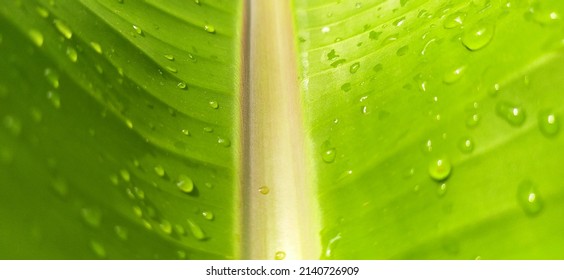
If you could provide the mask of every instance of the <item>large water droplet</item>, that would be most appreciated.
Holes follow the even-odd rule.
[[[489,23],[481,22],[471,28],[467,29],[464,33],[462,37],[462,42],[469,50],[474,51],[478,50],[484,47],[492,40],[494,33],[495,29],[495,25]]]
[[[53,22],[57,30],[67,39],[71,39],[73,34],[70,28],[63,22],[61,20],[55,19]]]
[[[541,131],[545,136],[549,137],[553,137],[558,134],[559,130],[559,122],[557,117],[555,113],[546,111],[539,113],[539,127]]]
[[[526,180],[520,183],[518,187],[517,196],[519,203],[523,209],[527,214],[532,216],[536,215],[541,212],[543,207],[543,203],[536,187],[531,181]]]
[[[190,193],[193,191],[194,187],[194,186],[193,182],[191,178],[185,175],[179,175],[177,183],[177,187],[183,192],[186,193]]]
[[[190,231],[194,237],[198,240],[204,240],[207,238],[206,235],[199,225],[189,219],[187,219],[187,221]]]
[[[447,158],[439,158],[430,162],[428,169],[430,177],[435,180],[438,181],[442,181],[446,179],[450,176],[452,168],[452,166],[450,162]]]
[[[496,106],[496,111],[497,115],[506,121],[513,126],[521,126],[525,122],[526,118],[526,114],[524,109],[520,106],[507,102],[499,102]]]

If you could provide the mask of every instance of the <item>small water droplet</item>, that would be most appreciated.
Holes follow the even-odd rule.
[[[329,32],[330,32],[330,27],[326,26],[322,28],[321,31],[321,32],[325,34]]]
[[[164,56],[167,60],[172,61],[176,60],[175,59],[173,55],[169,54],[165,54]]]
[[[143,212],[141,208],[138,206],[133,206],[133,208],[132,208],[135,215],[136,216],[140,218],[143,216]]]
[[[33,29],[32,29],[28,31],[28,34],[33,43],[38,47],[40,47],[42,46],[44,42],[44,38],[42,34],[42,33],[37,30]]]
[[[61,20],[55,19],[53,22],[57,30],[67,39],[71,39],[73,34],[70,28],[63,22]]]
[[[52,87],[56,89],[59,88],[59,77],[57,73],[53,70],[49,68],[46,68],[44,72],[44,74],[47,79],[47,80]]]
[[[129,119],[125,119],[125,123],[126,125],[129,129],[133,129],[133,122]]]
[[[190,231],[192,234],[196,239],[201,241],[206,239],[207,238],[205,233],[204,232],[198,224],[189,219],[187,219],[187,221]]]
[[[124,240],[124,241],[128,239],[128,233],[127,229],[121,226],[117,225],[114,228],[114,230],[119,239]]]
[[[99,243],[95,241],[91,241],[90,244],[90,246],[94,253],[100,258],[105,258],[106,256],[106,251],[104,247]]]
[[[205,219],[210,221],[214,220],[215,216],[214,216],[213,212],[209,211],[202,211],[201,213],[204,218]]]
[[[265,186],[261,186],[258,190],[260,191],[258,192],[264,195],[267,195],[270,191],[269,187]]]
[[[462,138],[459,142],[458,146],[461,152],[466,153],[470,153],[473,151],[474,147],[474,143],[471,138]]]
[[[50,100],[52,105],[57,109],[59,109],[61,106],[61,101],[60,97],[58,93],[54,91],[48,91],[47,94],[47,99],[49,99]]]
[[[380,64],[376,64],[372,69],[374,72],[378,72],[382,70],[383,68],[382,64],[378,63]]]
[[[187,87],[186,83],[182,82],[180,82],[177,84],[177,88],[182,89],[182,90],[187,88]]]
[[[229,147],[231,146],[231,142],[230,140],[225,138],[219,137],[217,141],[218,144],[223,146],[225,147]]]
[[[143,36],[143,34],[144,34],[142,30],[139,26],[135,25],[132,26],[135,31],[138,35]]]
[[[219,107],[219,105],[217,101],[209,101],[208,103],[211,108],[214,109],[218,109]]]
[[[165,220],[162,220],[159,226],[162,231],[166,234],[171,234],[172,232],[172,226],[169,221]]]
[[[182,192],[186,193],[190,193],[193,191],[194,187],[194,186],[193,182],[191,178],[185,175],[179,175],[176,185]]]
[[[68,45],[66,52],[67,57],[73,62],[77,62],[78,58],[78,54],[76,50],[73,47],[69,46]]]
[[[453,70],[447,72],[443,77],[443,82],[447,84],[452,84],[460,80],[460,79],[465,71],[465,66],[462,66],[458,67]]]
[[[476,113],[474,113],[469,116],[466,121],[466,125],[468,128],[472,128],[476,127],[479,123],[480,122],[480,118],[478,114]]]
[[[451,29],[460,27],[463,25],[466,14],[462,12],[455,12],[446,17],[443,22],[443,27],[446,29]]]
[[[210,24],[204,26],[204,30],[209,33],[214,34],[216,31],[214,26],[212,25],[208,25]]]
[[[428,169],[430,177],[435,180],[438,181],[443,181],[449,177],[451,173],[452,167],[451,163],[450,162],[447,158],[439,158],[430,162]]]
[[[482,22],[466,30],[465,31],[462,37],[462,42],[469,50],[474,51],[481,49],[487,45],[492,39],[494,34],[495,28],[494,24],[486,23]]]
[[[383,33],[381,32],[371,31],[369,34],[369,39],[374,40],[378,40],[379,36]]]
[[[556,115],[552,112],[544,111],[540,113],[539,114],[539,127],[541,131],[545,136],[549,137],[553,137],[558,134],[559,130],[559,122]]]
[[[443,184],[438,185],[437,190],[437,194],[439,197],[443,197],[445,195],[447,191],[447,187],[446,183],[441,183]]]
[[[336,157],[336,149],[334,148],[326,148],[322,153],[322,160],[326,163],[332,163],[335,161]]]
[[[145,194],[143,190],[137,187],[134,187],[134,191],[135,195],[138,199],[143,200],[145,198]]]
[[[351,65],[349,70],[351,74],[352,74],[356,73],[359,69],[360,68],[360,64],[361,63],[357,62],[355,63],[354,63]]]
[[[130,182],[130,174],[127,170],[123,169],[121,170],[120,171],[120,175],[125,182]]]
[[[198,5],[200,5],[200,0],[194,0],[194,3]]]
[[[64,197],[68,194],[68,187],[67,182],[60,178],[55,178],[51,183],[51,185],[53,189],[59,196]]]
[[[99,54],[102,54],[102,48],[100,44],[96,42],[91,42],[90,44],[93,49]]]
[[[190,136],[190,131],[187,129],[183,129],[181,130],[182,134],[184,134],[186,136]]]
[[[347,92],[351,90],[352,88],[351,83],[346,83],[342,85],[341,88],[342,91]]]
[[[37,5],[36,10],[37,14],[43,18],[47,18],[49,15],[49,11],[42,7],[38,6]]]
[[[277,251],[275,254],[274,258],[276,259],[274,260],[281,260],[285,259],[286,255],[287,254],[283,251]]]
[[[507,102],[499,102],[496,106],[496,111],[497,115],[506,121],[513,126],[521,126],[525,122],[526,118],[526,114],[524,109],[520,106]]]
[[[211,133],[215,130],[211,127],[205,127],[203,128],[204,132],[209,133]]]
[[[166,70],[172,73],[176,73],[179,71],[174,67],[168,66],[164,67],[166,68]]]
[[[165,171],[163,167],[160,165],[158,165],[154,167],[154,170],[157,175],[161,177],[163,177],[165,175]]]
[[[81,210],[81,215],[85,222],[89,225],[93,227],[99,227],[101,223],[101,219],[102,217],[101,213],[98,209],[88,208],[84,208],[82,209]]]
[[[543,207],[543,203],[536,187],[530,180],[526,180],[519,184],[517,192],[517,196],[519,203],[523,209],[528,215],[532,216],[536,215],[540,213]]]

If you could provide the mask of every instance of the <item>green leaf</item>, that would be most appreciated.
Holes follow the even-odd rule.
[[[398,259],[563,259],[562,218],[564,214],[561,162],[564,143],[560,129],[563,116],[564,3],[545,0],[393,0],[336,1],[314,0],[279,1],[183,0],[47,0],[3,1],[0,7],[0,237],[0,259],[230,259],[249,258]]]

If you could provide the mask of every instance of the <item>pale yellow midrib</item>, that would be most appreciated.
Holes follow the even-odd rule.
[[[248,63],[247,83],[243,95],[245,110],[243,118],[245,135],[243,165],[246,170],[243,182],[244,227],[243,232],[243,257],[250,259],[274,259],[276,252],[281,251],[286,254],[286,259],[317,259],[320,251],[319,228],[312,180],[307,174],[305,147],[306,140],[304,132],[302,110],[297,75],[295,40],[290,0],[247,0],[248,22],[245,63]],[[264,196],[258,191],[261,186],[267,186],[270,192]]]

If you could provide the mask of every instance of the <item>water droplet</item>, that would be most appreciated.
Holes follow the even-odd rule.
[[[476,113],[474,113],[469,116],[466,121],[466,125],[468,128],[472,128],[476,127],[479,123],[480,119],[479,115]]]
[[[78,58],[78,54],[76,50],[73,47],[69,46],[68,45],[66,52],[68,58],[73,62],[77,62]]]
[[[120,169],[120,174],[122,178],[125,182],[130,182],[130,174],[127,170],[123,169],[121,171]]]
[[[190,136],[190,131],[187,129],[183,129],[181,130],[182,134],[184,134],[186,136]]]
[[[201,213],[204,218],[205,219],[211,221],[215,219],[214,214],[210,211],[202,211],[202,213]]]
[[[172,232],[172,226],[169,221],[165,220],[162,220],[159,226],[162,231],[166,234],[171,234]]]
[[[545,136],[549,137],[553,137],[558,134],[559,130],[559,123],[557,117],[554,113],[545,111],[540,113],[539,114],[539,127],[541,131]]]
[[[102,54],[102,48],[100,44],[96,42],[91,42],[90,44],[93,49],[99,54]]]
[[[186,89],[187,87],[186,83],[182,82],[180,82],[177,84],[177,88],[182,89]]]
[[[213,33],[212,34],[216,32],[215,27],[212,25],[205,25],[204,28],[205,31],[209,33]]]
[[[341,88],[342,91],[347,92],[351,90],[352,88],[351,84],[350,83],[346,83],[342,85]]]
[[[383,33],[381,32],[371,31],[369,34],[369,39],[374,40],[378,40],[379,36]]]
[[[209,103],[208,103],[211,108],[214,109],[218,109],[219,107],[219,105],[217,101],[209,101]]]
[[[163,167],[160,165],[158,165],[154,167],[154,170],[157,175],[161,177],[163,177],[165,175],[165,171]]]
[[[261,186],[258,190],[260,191],[258,192],[264,195],[267,195],[270,191],[269,187],[265,186]]]
[[[447,187],[446,183],[444,183],[440,184],[437,188],[437,194],[439,197],[443,197],[446,193],[447,191]]]
[[[28,31],[28,34],[33,43],[38,47],[40,47],[42,46],[44,42],[44,38],[42,34],[42,33],[37,30],[33,29],[32,29]]]
[[[225,138],[219,137],[217,141],[218,144],[223,146],[226,147],[230,147],[231,145],[231,144],[230,140]]]
[[[53,70],[49,68],[46,68],[44,72],[44,74],[47,79],[47,80],[52,87],[56,89],[59,88],[59,77],[57,73]]]
[[[437,181],[442,181],[446,179],[450,176],[452,168],[452,166],[450,162],[447,158],[440,158],[432,161],[430,163],[428,168],[429,174],[431,178]]]
[[[59,109],[61,106],[61,102],[60,97],[58,93],[53,91],[48,91],[47,93],[47,97],[51,102],[52,105],[57,109]]]
[[[336,155],[336,149],[334,148],[326,148],[322,153],[322,160],[326,163],[332,163],[335,161]]]
[[[285,259],[286,255],[287,254],[283,251],[277,251],[275,254],[275,260],[281,260]]]
[[[114,228],[114,230],[117,236],[122,240],[127,240],[128,238],[128,233],[127,229],[121,226],[117,225]]]
[[[140,218],[143,216],[143,212],[141,208],[137,206],[135,206],[132,208],[135,215]]]
[[[213,132],[215,130],[211,127],[205,127],[203,128],[204,132],[209,133]]]
[[[464,138],[462,139],[461,139],[458,145],[459,148],[461,152],[466,153],[470,153],[472,152],[474,148],[474,144],[471,138]]]
[[[133,129],[133,122],[129,119],[125,119],[125,123],[126,125],[129,129]]]
[[[400,6],[403,7],[407,4],[408,0],[400,0]]]
[[[458,81],[462,76],[465,71],[465,66],[460,66],[453,70],[446,73],[443,77],[443,82],[447,84],[452,84]]]
[[[354,63],[350,66],[350,73],[352,74],[356,73],[359,69],[360,67],[360,63],[358,62]]]
[[[469,50],[474,51],[478,50],[486,46],[492,39],[494,34],[495,26],[492,24],[482,22],[465,31],[462,37],[462,42]]]
[[[337,234],[337,235],[330,239],[324,249],[323,257],[327,259],[329,259],[333,258],[334,251],[340,239],[342,238],[340,233]]]
[[[63,22],[61,20],[55,19],[53,22],[57,30],[67,39],[71,39],[73,34],[70,28]]]
[[[171,72],[172,73],[177,73],[178,71],[176,68],[169,66],[164,67],[168,70],[167,71]]]
[[[145,194],[143,190],[139,189],[138,187],[134,187],[135,196],[139,199],[142,200],[145,198]]]
[[[507,121],[510,125],[515,126],[520,126],[526,121],[526,116],[525,112],[523,108],[514,104],[507,102],[499,102],[496,107],[496,112],[498,116]]]
[[[397,56],[403,56],[407,54],[409,49],[410,48],[406,45],[407,46],[400,47],[396,52]]]
[[[444,21],[443,22],[443,26],[445,29],[449,29],[461,27],[463,24],[466,14],[462,12],[455,12],[446,17]]]
[[[376,64],[372,69],[374,72],[378,72],[382,70],[383,68],[382,64],[378,63],[380,64]]]
[[[179,235],[182,236],[185,234],[185,228],[178,224],[177,223],[174,227],[175,232]]]
[[[49,15],[49,11],[43,8],[44,7],[37,6],[36,9],[37,14],[42,17],[45,18],[47,18]]]
[[[106,251],[104,247],[99,243],[95,241],[91,241],[90,244],[90,246],[94,253],[100,258],[105,258],[106,256]]]
[[[136,33],[139,35],[143,36],[143,32],[141,28],[135,25],[132,26]]]
[[[193,191],[194,187],[194,186],[193,182],[191,178],[185,175],[179,175],[178,180],[176,185],[182,192],[186,193],[190,193]]]
[[[321,31],[321,32],[325,34],[329,32],[330,32],[330,27],[326,26],[322,28]]]
[[[173,55],[169,54],[165,54],[164,56],[167,60],[172,61],[176,60],[175,59]]]
[[[195,4],[200,5],[200,0],[194,0]]]
[[[177,253],[177,255],[180,260],[184,260],[187,259],[187,254],[186,252],[182,250],[178,250]]]
[[[99,227],[100,225],[102,216],[100,211],[98,209],[88,208],[85,208],[81,209],[81,215],[85,222],[89,225],[93,227]]]
[[[519,184],[517,192],[517,196],[519,203],[523,209],[527,214],[532,216],[536,215],[541,212],[543,207],[543,203],[536,187],[530,180],[526,180]]]
[[[60,178],[55,178],[51,183],[51,185],[53,189],[56,193],[62,197],[65,197],[68,193],[68,187],[67,182]]]
[[[198,240],[204,240],[207,238],[204,232],[198,224],[197,224],[188,218],[187,221],[190,231],[194,237]]]

